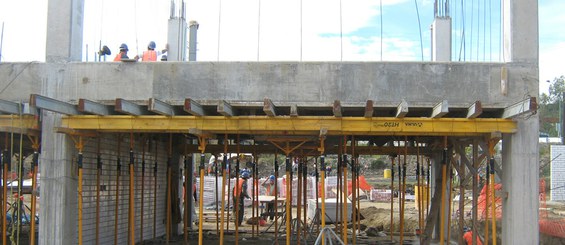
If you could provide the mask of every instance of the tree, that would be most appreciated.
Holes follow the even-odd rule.
[[[565,76],[561,76],[555,78],[551,83],[549,87],[549,94],[543,93],[540,95],[539,108],[538,108],[540,124],[540,132],[544,132],[549,134],[549,136],[554,137],[558,137],[558,129],[555,127],[560,120],[560,107],[559,105],[563,100],[562,96],[565,91]]]

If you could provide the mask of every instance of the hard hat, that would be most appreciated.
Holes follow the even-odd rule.
[[[129,51],[128,46],[124,43],[122,43],[119,48],[121,50],[119,51],[126,50],[124,51]]]
[[[250,177],[250,173],[248,171],[244,171],[242,172],[240,177],[246,179],[248,179]]]
[[[270,175],[269,178],[271,181],[275,180],[275,176],[274,175]]]
[[[162,55],[161,57],[161,61],[167,61],[167,55]]]
[[[154,50],[156,47],[156,45],[154,41],[150,41],[148,45],[148,49]]]

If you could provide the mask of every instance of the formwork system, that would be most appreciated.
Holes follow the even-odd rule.
[[[398,230],[390,230],[391,239],[404,243],[403,215],[405,199],[407,157],[415,155],[417,165],[416,176],[419,185],[434,189],[430,197],[418,196],[419,219],[418,226],[422,232],[421,242],[429,244],[434,228],[439,228],[439,238],[442,243],[450,237],[449,198],[453,189],[451,172],[455,169],[461,178],[459,210],[464,213],[464,184],[472,180],[474,203],[478,199],[477,178],[482,165],[486,164],[491,187],[494,188],[494,173],[501,173],[500,166],[494,162],[494,146],[504,134],[514,134],[517,130],[516,117],[534,113],[537,107],[535,98],[529,98],[503,108],[492,106],[484,108],[479,100],[464,107],[449,107],[445,100],[432,106],[409,106],[406,101],[400,101],[397,106],[380,106],[369,99],[364,106],[342,106],[339,100],[326,107],[307,108],[278,106],[268,98],[259,103],[243,105],[226,101],[198,101],[188,98],[183,103],[171,104],[152,98],[146,101],[130,101],[122,99],[102,102],[80,99],[74,104],[32,93],[28,106],[34,109],[27,116],[22,113],[23,104],[1,100],[1,112],[11,115],[0,115],[0,128],[7,139],[3,142],[4,156],[12,143],[8,139],[10,135],[29,136],[29,148],[36,152],[39,148],[42,112],[47,111],[63,115],[59,124],[53,129],[56,134],[67,135],[74,143],[73,158],[67,159],[77,166],[77,238],[79,244],[133,243],[164,235],[167,242],[173,234],[172,224],[181,219],[180,214],[174,211],[180,204],[174,201],[177,197],[173,187],[178,184],[178,176],[173,176],[173,169],[183,168],[186,179],[184,197],[192,196],[192,162],[196,163],[199,175],[199,184],[203,182],[205,154],[252,153],[257,164],[257,154],[278,154],[286,156],[286,163],[272,163],[276,178],[286,176],[286,197],[293,196],[290,180],[298,174],[297,214],[290,214],[293,200],[287,199],[284,219],[286,243],[313,242],[312,235],[306,228],[306,187],[305,180],[307,169],[315,167],[323,187],[325,172],[324,155],[336,155],[338,160],[338,217],[343,215],[343,222],[335,224],[341,240],[355,244],[359,226],[359,205],[358,192],[347,193],[347,179],[352,178],[353,190],[358,190],[358,155],[389,155],[392,163],[392,187],[398,186],[399,194],[400,226]],[[224,233],[229,231],[229,211],[222,207],[217,217],[216,231],[223,244]],[[203,243],[203,185],[200,184],[198,228],[199,245]],[[182,224],[186,242],[192,217],[186,212]],[[496,240],[496,220],[492,219],[490,238]],[[354,205],[352,220],[345,217],[347,205]],[[260,234],[258,225],[252,229],[252,236],[271,236],[274,234]],[[227,159],[223,158],[221,170],[225,184]],[[473,227],[477,225],[478,211],[473,207]],[[348,220],[353,221],[353,234],[348,237]],[[252,209],[252,216],[259,216],[259,209],[256,203]],[[293,225],[293,218],[305,224],[303,228]],[[298,162],[298,172],[292,172],[292,161]],[[319,206],[321,213],[325,213],[325,201],[320,201]],[[459,219],[459,233],[463,230],[463,215]],[[326,227],[325,218],[322,214],[320,230]],[[324,187],[318,195],[324,200]],[[252,199],[258,198],[258,192],[253,191]],[[221,192],[232,191],[224,185]],[[243,168],[237,160],[235,169]],[[234,233],[238,242],[238,226]],[[183,210],[190,210],[189,201]],[[276,227],[274,237],[280,238]],[[391,213],[395,206],[391,198]],[[253,181],[254,191],[259,184]],[[484,238],[489,239],[489,233],[484,233]],[[344,197],[351,195],[348,203]],[[220,200],[224,208],[226,200]]]

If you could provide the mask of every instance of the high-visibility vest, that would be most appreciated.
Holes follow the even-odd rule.
[[[473,236],[472,231],[468,231],[470,232],[466,232],[463,237],[466,242],[466,244],[472,244],[472,238]],[[483,244],[479,238],[478,236],[477,238],[477,245],[483,245]]]
[[[148,50],[143,52],[142,61],[156,61],[157,59],[157,52],[153,50]]]
[[[238,183],[237,184],[234,188],[234,191],[233,196],[237,198],[238,196],[239,198],[243,189],[243,185],[245,181],[243,178],[240,178]]]
[[[268,184],[270,185],[266,186],[266,194],[270,196],[275,196],[276,194],[276,190],[274,186],[274,184]]]
[[[120,52],[115,56],[114,61],[121,61],[122,58],[128,58],[126,54],[124,53],[126,52]]]

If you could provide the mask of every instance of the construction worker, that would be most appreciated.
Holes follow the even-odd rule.
[[[114,61],[121,61],[123,59],[129,59],[127,52],[129,51],[128,46],[124,43],[122,43],[119,48],[119,52],[114,59]]]
[[[266,188],[266,195],[269,196],[273,196],[277,195],[277,191],[275,187],[275,182],[276,180],[274,175],[270,175],[262,184],[262,186]],[[266,212],[269,216],[270,221],[274,220],[275,210],[275,205],[274,201],[266,204]]]
[[[467,245],[472,245],[473,243],[473,233],[470,227],[464,227],[464,233],[463,238],[466,242]],[[483,244],[479,236],[477,236],[476,244],[479,245],[483,245]]]
[[[241,226],[243,220],[244,212],[244,202],[245,198],[250,199],[250,197],[247,192],[247,180],[250,176],[249,172],[245,170],[244,169],[241,173],[239,181],[234,187],[233,190],[233,196],[234,204],[237,204],[236,209],[237,207],[236,212],[238,212],[238,217],[233,222],[237,222],[238,226]]]
[[[167,46],[164,50],[160,51],[156,51],[155,48],[156,48],[156,44],[154,41],[150,41],[147,47],[147,50],[142,53],[141,57],[142,61],[147,61],[152,62],[157,61],[158,57],[159,57],[164,53],[166,53],[168,49],[168,44]],[[138,54],[135,58],[136,60],[140,58],[140,57]]]

